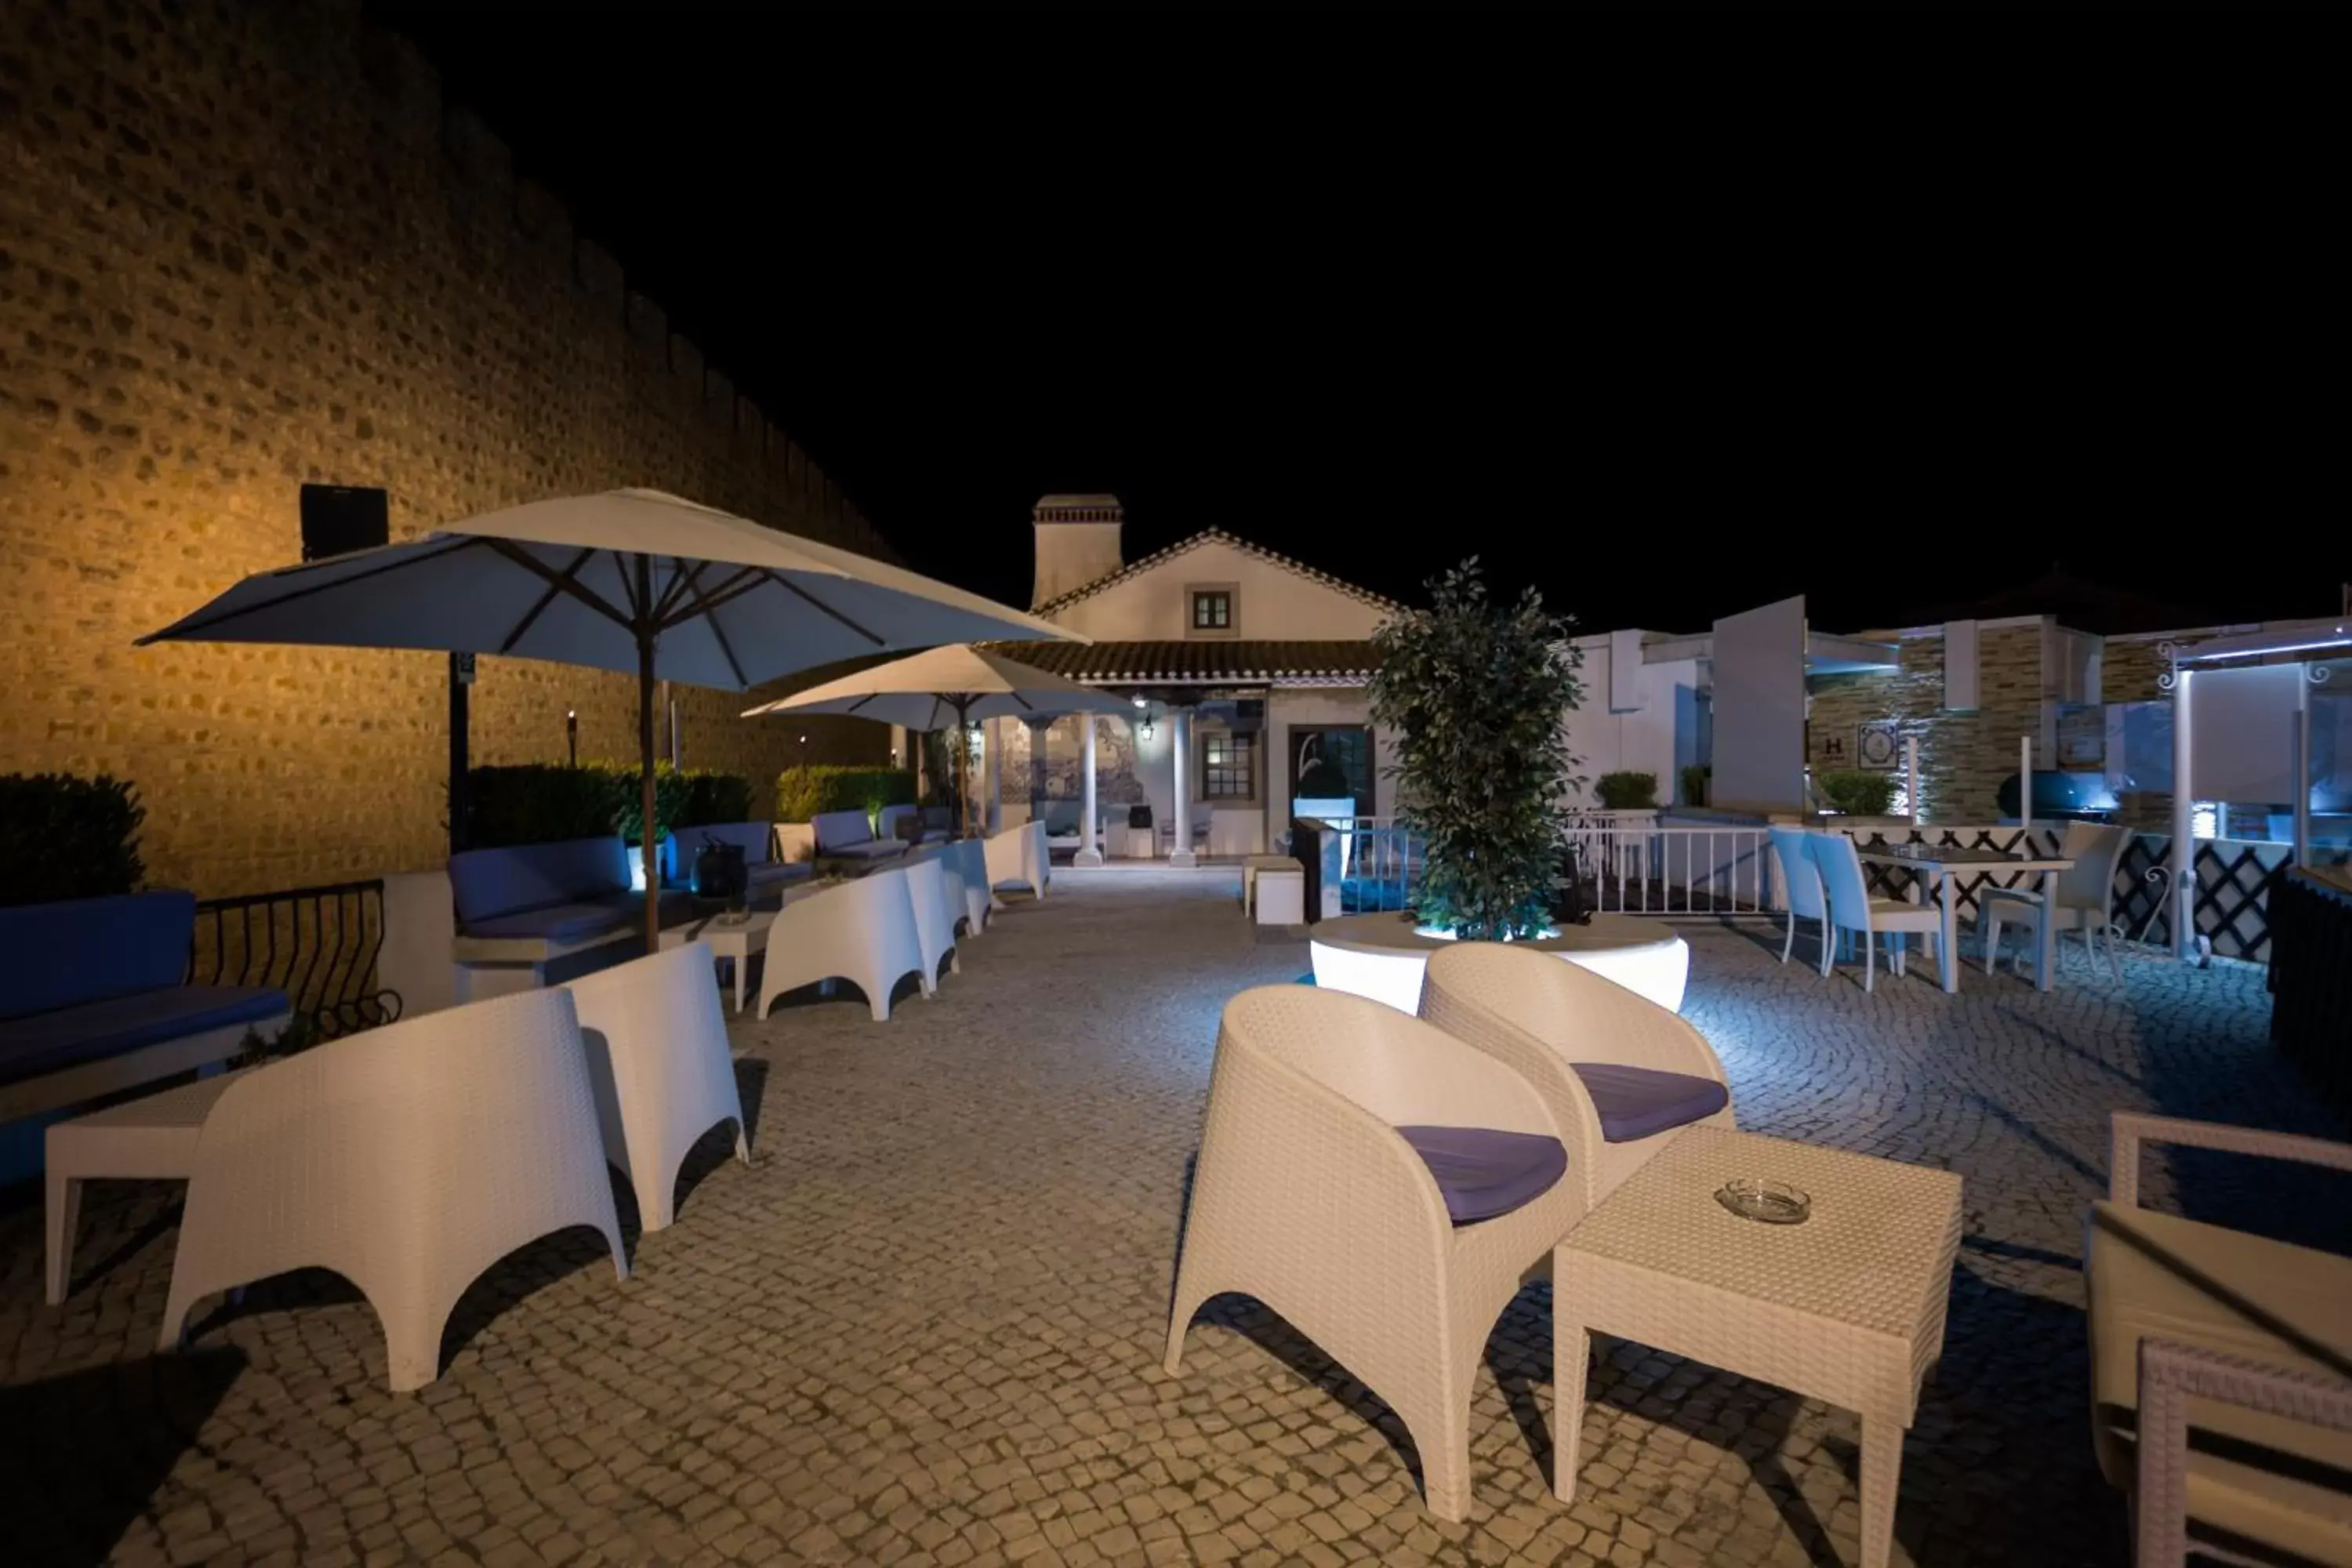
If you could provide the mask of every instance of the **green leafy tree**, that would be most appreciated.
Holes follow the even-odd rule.
[[[1564,721],[1580,701],[1579,655],[1569,640],[1573,621],[1548,612],[1532,586],[1508,605],[1491,599],[1475,557],[1430,583],[1431,608],[1393,616],[1373,635],[1381,665],[1371,684],[1372,716],[1394,745],[1402,822],[1423,842],[1424,864],[1416,909],[1423,922],[1475,940],[1534,935],[1548,922],[1548,897],[1559,885],[1564,839],[1560,799],[1581,784],[1565,741]]]

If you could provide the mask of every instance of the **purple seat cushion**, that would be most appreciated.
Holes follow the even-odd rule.
[[[0,1018],[33,1015],[138,992],[177,986],[187,973],[195,916],[194,894],[182,890],[155,891],[0,909],[0,951],[7,956],[0,970]]]
[[[570,903],[466,921],[459,931],[467,938],[489,940],[534,939],[566,944],[617,930],[631,928],[634,920],[642,921],[641,912],[634,917],[628,908],[607,903]]]
[[[1596,1108],[1604,1139],[1611,1142],[1633,1142],[1705,1119],[1728,1105],[1727,1088],[1711,1079],[1619,1064],[1571,1063]]]
[[[754,887],[805,879],[814,875],[813,862],[786,863],[772,861],[751,863],[747,868],[748,884]]]
[[[0,1022],[0,1082],[26,1078],[204,1032],[278,1017],[289,1010],[286,994],[274,988],[176,984],[78,1005],[31,1016]]]
[[[1413,1148],[1435,1179],[1453,1222],[1458,1226],[1506,1215],[1549,1190],[1567,1171],[1565,1146],[1551,1137],[1487,1129],[1436,1126],[1400,1126],[1394,1130]]]

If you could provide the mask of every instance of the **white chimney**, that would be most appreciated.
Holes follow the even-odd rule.
[[[1122,546],[1123,508],[1116,495],[1049,495],[1040,498],[1034,510],[1034,555],[1033,608],[1119,570],[1124,565]]]

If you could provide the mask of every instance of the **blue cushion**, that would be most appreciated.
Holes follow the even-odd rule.
[[[748,881],[752,887],[803,880],[814,875],[814,865],[809,862],[788,863],[767,861],[748,866]]]
[[[571,903],[494,916],[460,926],[461,936],[487,940],[538,939],[558,943],[574,942],[631,926],[632,911],[629,908],[599,903]]]
[[[209,1030],[275,1018],[289,1010],[286,994],[274,988],[234,986],[182,986],[176,984],[84,1004],[0,1023],[0,1081],[26,1078]]]
[[[1615,1064],[1578,1063],[1570,1065],[1582,1081],[1598,1113],[1604,1140],[1612,1142],[1633,1142],[1701,1120],[1723,1109],[1729,1102],[1727,1088],[1712,1079]]]
[[[872,826],[863,810],[845,810],[819,814],[812,819],[814,839],[819,854],[838,853],[856,844],[874,841]]]
[[[910,847],[903,841],[894,840],[887,841],[869,839],[859,843],[823,848],[818,853],[827,858],[874,859],[899,856]]]
[[[194,895],[179,889],[0,909],[0,951],[7,956],[0,973],[0,1018],[26,1016],[131,993],[175,986],[186,977],[194,922]]]
[[[543,844],[465,851],[449,858],[448,868],[457,920],[461,927],[498,916],[562,904],[591,901],[629,889],[632,881],[628,850],[619,836]]]
[[[1454,1225],[1467,1225],[1507,1215],[1549,1190],[1567,1171],[1567,1152],[1560,1142],[1549,1136],[1477,1128],[1402,1125],[1394,1130],[1413,1148],[1435,1179]]]

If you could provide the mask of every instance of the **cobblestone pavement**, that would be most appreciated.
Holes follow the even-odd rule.
[[[93,1190],[68,1305],[40,1303],[38,1207],[0,1213],[0,1494],[6,1562],[970,1563],[1807,1563],[1853,1560],[1858,1422],[1851,1415],[1629,1344],[1601,1343],[1576,1505],[1550,1498],[1549,1288],[1529,1287],[1497,1326],[1473,1418],[1475,1506],[1465,1525],[1437,1524],[1422,1510],[1401,1429],[1377,1400],[1262,1309],[1229,1298],[1202,1314],[1179,1380],[1158,1369],[1182,1190],[1224,997],[1306,970],[1305,942],[1246,927],[1224,876],[1063,877],[1046,902],[1014,901],[935,1000],[876,1026],[856,1002],[815,1002],[735,1026],[758,1155],[747,1170],[707,1140],[674,1229],[641,1239],[624,1195],[635,1274],[618,1286],[586,1238],[555,1237],[501,1263],[460,1307],[439,1381],[415,1396],[390,1396],[373,1316],[340,1281],[306,1274],[264,1284],[200,1321],[192,1353],[152,1354],[172,1256],[174,1188],[124,1183]],[[1957,1000],[1927,981],[1823,984],[1752,931],[1696,928],[1688,1014],[1723,1053],[1745,1126],[1959,1171],[1968,1215],[1945,1362],[1906,1451],[1897,1556],[1929,1564],[2121,1563],[2122,1514],[2089,1459],[2078,1257],[2082,1211],[2105,1181],[2106,1110],[2126,1105],[2336,1134],[2267,1049],[2260,973],[2133,960],[2123,987],[2074,972],[2053,996],[1972,973]],[[2153,1172],[2151,1192],[2220,1218],[2321,1228],[2346,1205],[2310,1203],[2296,1173],[2220,1161]]]

